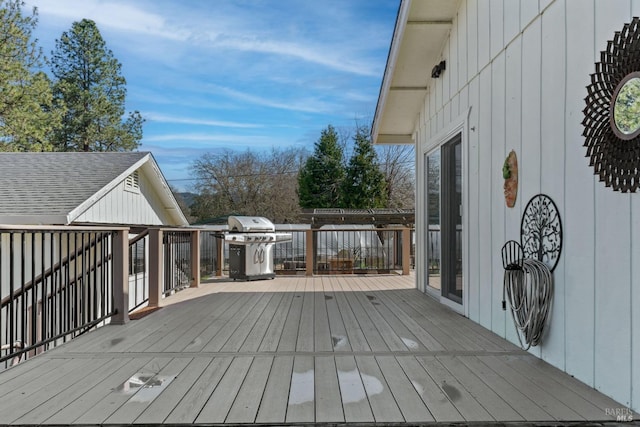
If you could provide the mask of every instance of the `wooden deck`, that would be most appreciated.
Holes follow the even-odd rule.
[[[263,424],[304,423],[399,423],[519,421],[611,421],[614,409],[624,407],[415,290],[412,276],[281,277],[267,281],[245,282],[216,282],[172,296],[170,305],[123,326],[106,326],[0,373],[0,424],[172,424],[259,423]]]

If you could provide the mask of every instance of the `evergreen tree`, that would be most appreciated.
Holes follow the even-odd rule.
[[[64,32],[56,44],[52,59],[52,72],[56,79],[54,93],[56,101],[65,106],[66,112],[60,132],[56,133],[55,143],[58,150],[65,151],[125,151],[137,148],[142,137],[142,128],[143,120],[139,112],[130,113],[126,120],[122,120],[125,113],[126,81],[121,72],[121,65],[107,46],[95,23],[87,18],[79,22],[73,22],[70,32]]]
[[[30,16],[21,13],[25,3],[20,0],[0,0],[0,151],[49,151],[52,147],[48,141],[51,133],[60,121],[60,115],[52,107],[52,96],[49,78],[42,72],[36,70],[42,66],[42,52],[30,37],[37,24],[37,12],[35,7]]]
[[[360,209],[381,208],[386,207],[387,196],[386,191],[386,184],[384,175],[380,169],[375,151],[370,140],[368,129],[359,126],[354,137],[354,152],[346,169],[346,177],[343,182],[341,191],[342,201],[342,206],[347,208]]]
[[[308,158],[300,172],[298,179],[299,189],[299,199],[300,207],[304,209],[313,208],[327,208],[340,207],[340,190],[345,174],[345,170],[343,162],[343,152],[338,140],[338,135],[334,127],[330,125],[323,131],[319,139],[314,146],[314,153]]]

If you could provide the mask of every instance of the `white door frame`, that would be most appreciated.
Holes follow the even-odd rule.
[[[424,181],[426,172],[425,155],[441,147],[459,134],[461,135],[462,165],[462,246],[463,292],[462,304],[457,303],[441,295],[441,292],[431,289],[424,283],[420,284],[419,288],[423,288],[427,294],[437,299],[443,304],[468,318],[469,312],[469,306],[468,302],[469,294],[469,244],[468,240],[469,230],[469,217],[467,208],[469,199],[468,164],[468,136],[469,130],[468,126],[471,107],[465,113],[455,118],[436,135],[426,140],[420,151],[420,158],[422,173],[420,178]],[[422,203],[420,215],[424,217],[427,207],[425,197],[421,197]],[[418,264],[424,271],[417,276],[425,280],[427,276],[423,262]],[[426,253],[426,243],[423,237],[422,242],[423,247],[421,253]],[[423,194],[427,189],[423,187]],[[427,225],[423,220],[423,227]]]

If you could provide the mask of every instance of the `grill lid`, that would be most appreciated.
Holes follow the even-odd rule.
[[[228,222],[229,230],[232,232],[271,232],[275,231],[275,227],[273,223],[264,217],[244,216],[228,216]]]

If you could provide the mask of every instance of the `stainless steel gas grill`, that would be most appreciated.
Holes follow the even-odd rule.
[[[271,279],[275,278],[273,254],[273,247],[275,243],[292,240],[292,235],[288,233],[276,233],[274,224],[266,218],[249,216],[229,216],[228,221],[229,232],[224,235],[225,241],[229,243],[229,277],[233,279],[253,280],[264,279]]]

